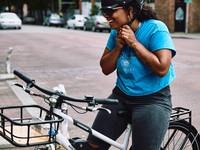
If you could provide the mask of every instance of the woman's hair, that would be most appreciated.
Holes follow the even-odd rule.
[[[154,19],[158,19],[156,13],[150,6],[144,5],[142,9],[138,14],[136,18],[141,22],[146,21],[144,20]]]

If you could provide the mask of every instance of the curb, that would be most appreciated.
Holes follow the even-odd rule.
[[[200,34],[193,34],[179,33],[171,33],[171,37],[174,38],[187,39],[200,39]]]
[[[15,75],[11,73],[9,74],[0,74],[0,81],[11,80],[11,79],[15,79]]]
[[[12,91],[17,97],[21,102],[22,104],[27,105],[34,104],[34,105],[36,104],[34,100],[25,92],[19,88],[11,85],[15,84],[14,83],[14,81],[8,79],[15,79],[15,78],[14,74],[0,74],[0,82],[1,80],[7,82],[7,84]],[[0,135],[0,150],[2,149],[3,150],[20,149],[22,149],[22,147],[17,147],[13,145],[2,137]],[[36,114],[38,112],[33,112],[36,110],[32,110],[30,108],[28,112],[32,115]],[[28,150],[31,150],[31,148],[28,148]]]
[[[0,149],[10,149],[15,147],[9,142],[2,137],[0,135]],[[0,74],[0,81],[4,81],[12,79],[13,79],[16,77],[12,74]]]
[[[14,148],[14,146],[3,138],[1,136],[0,139],[0,149],[5,149]]]

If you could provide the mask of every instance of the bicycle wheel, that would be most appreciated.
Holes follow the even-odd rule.
[[[170,123],[169,127],[165,135],[164,139],[162,143],[161,150],[200,150],[200,137],[196,129],[186,121],[176,121],[178,122],[174,122]]]

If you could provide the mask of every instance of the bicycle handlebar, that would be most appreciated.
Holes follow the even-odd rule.
[[[93,102],[96,104],[118,104],[118,100],[116,99],[104,99],[92,98],[86,99],[88,98],[84,99],[74,98],[63,95],[57,92],[54,92],[43,88],[39,86],[34,82],[36,81],[26,76],[20,72],[16,70],[14,70],[13,73],[22,80],[30,87],[34,87],[38,90],[45,94],[50,95],[48,96],[56,95],[60,97],[62,99],[67,101],[80,102],[88,103]]]
[[[35,82],[35,81],[29,78],[18,71],[16,70],[14,70],[13,73],[21,79],[28,84],[32,83],[31,84],[34,82]]]

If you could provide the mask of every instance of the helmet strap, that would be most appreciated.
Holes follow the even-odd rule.
[[[133,9],[131,8],[129,8],[128,22],[128,25],[131,27],[132,24],[135,19],[136,19],[137,13],[134,13],[133,15]]]

